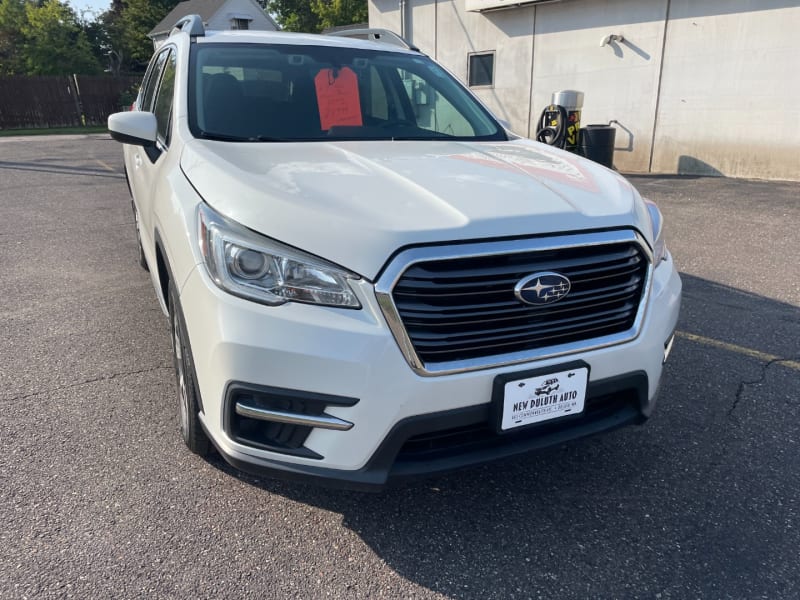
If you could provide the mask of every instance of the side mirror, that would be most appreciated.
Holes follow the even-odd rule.
[[[157,133],[157,121],[155,116],[152,112],[132,111],[115,113],[108,117],[108,128],[112,138],[122,143],[147,147],[155,145]]]

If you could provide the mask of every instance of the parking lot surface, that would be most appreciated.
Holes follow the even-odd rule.
[[[0,586],[0,598],[682,598],[797,598],[800,594],[800,265],[800,184],[682,177],[633,177],[634,185],[660,205],[667,219],[668,242],[684,280],[683,313],[656,413],[647,424],[535,453],[525,458],[393,488],[381,494],[360,494],[239,475],[218,458],[203,460],[186,451],[179,435],[168,329],[146,273],[137,267],[134,229],[118,144],[101,135],[0,140]]]

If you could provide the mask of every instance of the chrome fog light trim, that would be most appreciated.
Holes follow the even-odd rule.
[[[328,415],[324,415],[313,416],[268,409],[258,408],[242,404],[241,402],[236,402],[235,407],[236,413],[242,416],[259,420],[326,429],[346,431],[353,427],[353,423]]]

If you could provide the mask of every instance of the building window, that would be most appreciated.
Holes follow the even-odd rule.
[[[494,66],[495,52],[485,52],[487,53],[470,54],[468,57],[468,81],[470,87],[485,86],[489,86],[493,85],[494,77]]]
[[[249,30],[249,19],[239,18],[235,18],[231,20],[231,30]]]

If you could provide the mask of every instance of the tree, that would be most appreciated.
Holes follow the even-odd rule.
[[[26,20],[25,7],[25,0],[0,0],[0,75],[9,75],[24,72],[25,68],[20,50],[23,45],[22,27]]]
[[[317,33],[330,27],[366,22],[368,18],[367,0],[269,0],[267,4],[267,10],[276,16],[279,23],[284,30]]]
[[[317,15],[311,10],[311,2],[308,0],[269,0],[267,7],[268,12],[273,13],[282,29],[290,31],[314,33],[319,31]]]
[[[342,25],[346,25],[360,23],[364,23],[368,21],[368,9],[366,1],[356,0],[312,0],[311,5],[312,10],[317,16],[320,30]]]
[[[25,2],[25,20],[20,29],[24,41],[22,50],[25,73],[35,75],[92,74],[102,71],[100,64],[94,55],[86,34],[73,11],[68,5],[57,0],[47,0],[40,5],[29,2]]]
[[[113,26],[118,28],[118,48],[126,55],[132,66],[142,69],[147,65],[154,51],[152,41],[147,35],[158,22],[162,20],[173,7],[177,4],[178,0],[126,0],[123,4],[122,11]]]
[[[95,21],[91,24],[91,28],[88,33],[98,59],[107,66],[107,70],[115,76],[119,76],[124,71],[136,70],[136,66],[130,64],[129,55],[123,41],[123,30],[121,17],[124,6],[120,0],[114,0],[108,10],[96,16]]]

